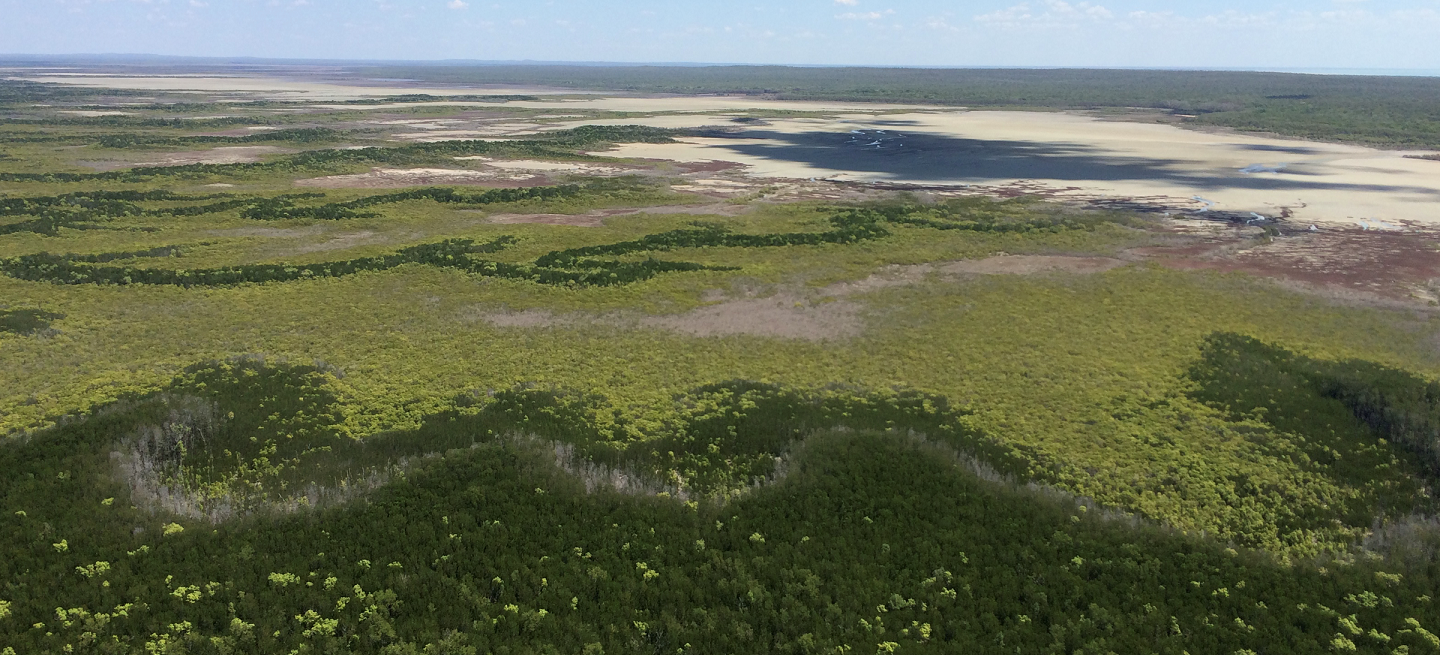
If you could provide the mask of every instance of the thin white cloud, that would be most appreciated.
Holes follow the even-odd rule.
[[[1228,10],[1223,12],[1202,17],[1199,21],[1213,26],[1226,27],[1267,27],[1275,25],[1279,16],[1277,12],[1265,12],[1257,13]]]
[[[1064,0],[1047,0],[1034,4],[1027,2],[984,14],[976,15],[973,20],[981,23],[1002,27],[1050,27],[1073,26],[1081,22],[1109,21],[1114,18],[1113,12],[1106,7],[1088,2],[1071,3]]]
[[[842,20],[858,20],[871,21],[883,19],[885,17],[896,13],[892,8],[883,12],[876,11],[868,12],[849,12],[836,15],[836,18]]]
[[[451,0],[446,5],[449,9],[456,10],[461,10],[466,8],[469,6],[468,3],[463,0]]]
[[[924,23],[925,27],[936,30],[956,32],[961,31],[959,27],[951,24],[946,17],[938,16],[933,16],[925,18]]]
[[[835,5],[853,6],[851,7],[859,5],[859,0],[834,0]]]

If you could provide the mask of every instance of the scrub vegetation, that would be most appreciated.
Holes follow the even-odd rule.
[[[84,168],[93,156],[227,144],[190,118],[222,112],[265,125],[278,121],[269,102],[149,104],[155,98],[114,93],[136,117],[36,116],[35,103],[106,108],[94,91],[5,83],[0,103],[24,119],[0,128],[0,653],[1063,653],[1426,653],[1440,651],[1440,528],[1434,519],[1440,466],[1440,368],[1433,311],[1336,304],[1250,277],[1130,264],[1094,273],[945,274],[945,263],[1007,255],[1110,256],[1157,241],[1157,218],[1016,199],[926,197],[903,193],[783,202],[698,196],[692,170],[594,156],[609,144],[670,139],[668,130],[591,126],[505,139],[402,143],[352,125],[349,103],[263,133],[287,148],[253,162]],[[294,186],[301,179],[387,166],[445,166],[465,171],[515,158],[603,164],[623,173],[601,177],[553,173],[536,184],[357,189]],[[783,316],[850,316],[857,330],[795,339],[739,329],[708,336],[668,327],[668,319],[742,324],[761,300]],[[599,213],[604,222],[587,228],[555,219]]]

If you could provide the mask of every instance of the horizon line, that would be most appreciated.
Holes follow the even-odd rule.
[[[1410,77],[1440,77],[1440,69],[1400,68],[1272,67],[1143,66],[1045,65],[929,65],[907,64],[823,64],[726,62],[554,60],[520,59],[509,60],[481,59],[364,59],[271,57],[248,55],[223,56],[203,55],[173,55],[146,53],[0,53],[0,64],[47,60],[73,60],[77,63],[144,63],[148,60],[158,63],[166,61],[216,64],[327,65],[508,66],[567,66],[605,68],[637,67],[642,68],[763,68],[841,68],[933,70],[1083,70],[1270,73],[1311,75]]]

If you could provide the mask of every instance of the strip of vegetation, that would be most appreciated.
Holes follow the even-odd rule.
[[[1435,154],[1425,155],[1407,155],[1406,158],[1436,161],[1440,161],[1440,153]]]
[[[676,131],[642,126],[582,126],[576,128],[539,135],[525,140],[471,141],[449,141],[384,148],[338,149],[314,150],[281,157],[266,162],[226,164],[197,164],[156,167],[140,167],[124,170],[87,173],[0,173],[0,181],[21,182],[79,182],[94,181],[143,182],[158,178],[194,179],[215,176],[232,176],[250,173],[301,172],[323,172],[360,164],[413,165],[450,161],[457,156],[489,155],[499,157],[584,158],[581,152],[611,143],[670,143]]]
[[[0,80],[0,108],[12,108],[40,103],[46,103],[60,101],[75,101],[92,99],[98,95],[121,96],[139,96],[148,95],[152,92],[139,90],[111,89],[100,91],[90,88],[62,84],[44,83],[10,79]]]
[[[770,234],[736,234],[719,225],[704,225],[696,229],[684,229],[649,235],[635,240],[619,243],[584,247],[548,253],[537,260],[536,265],[566,267],[579,265],[586,261],[581,258],[608,255],[617,256],[641,252],[664,251],[681,248],[728,247],[773,247],[835,243],[850,243],[887,237],[890,233],[879,224],[880,216],[862,211],[853,211],[832,216],[829,220],[837,229],[831,231]]]
[[[570,249],[546,254],[536,261],[537,266],[572,266],[594,256],[619,256],[640,252],[665,251],[681,248],[729,247],[752,248],[854,243],[885,238],[891,233],[882,224],[893,223],[934,229],[985,232],[1003,232],[1058,231],[1074,229],[1091,229],[1099,223],[1118,220],[1113,216],[1061,216],[1019,219],[1000,215],[976,216],[977,203],[962,201],[928,207],[910,205],[836,210],[827,220],[834,229],[828,231],[769,234],[736,234],[719,225],[702,225],[695,229],[684,229],[649,235],[632,241]]]
[[[0,198],[0,216],[34,216],[35,218],[0,225],[0,235],[27,232],[51,236],[58,235],[61,228],[78,229],[97,229],[107,222],[121,217],[151,215],[159,213],[183,215],[188,208],[176,208],[168,210],[148,210],[135,203],[142,202],[193,202],[228,197],[224,194],[187,196],[161,191],[104,191],[80,192],[53,196]],[[231,208],[247,204],[252,201],[227,201],[203,206],[211,208]]]
[[[465,193],[449,188],[427,188],[365,197],[355,200],[312,207],[297,207],[287,198],[255,202],[240,213],[242,217],[254,220],[276,220],[305,218],[328,220],[373,216],[375,214],[355,211],[363,208],[416,200],[428,200],[444,204],[480,205],[571,198],[596,190],[616,190],[632,186],[601,181],[601,183],[576,184],[542,187],[493,189],[475,193]]]
[[[494,189],[472,193],[437,187],[370,196],[349,201],[312,206],[296,205],[300,201],[326,197],[321,193],[286,194],[267,198],[248,197],[236,198],[228,194],[186,196],[164,191],[109,191],[81,192],[53,196],[0,198],[0,216],[36,216],[32,219],[0,225],[0,235],[24,232],[55,236],[61,228],[96,229],[115,219],[133,216],[160,216],[193,217],[241,209],[241,217],[253,220],[309,219],[332,220],[371,217],[377,214],[357,210],[374,206],[417,200],[428,200],[444,204],[482,205],[621,194],[652,188],[642,181],[630,178],[595,179],[579,184],[511,189]],[[150,208],[140,207],[139,202],[191,203],[216,199],[224,199],[213,203]]]
[[[183,250],[177,246],[164,246],[138,251],[118,252],[86,255],[66,255],[68,261],[88,263],[102,263],[141,258],[161,258],[182,256]]]
[[[94,140],[98,146],[109,148],[161,147],[166,146],[186,146],[206,144],[241,144],[279,142],[312,143],[333,142],[342,138],[343,133],[329,128],[297,128],[268,131],[242,136],[189,136],[173,137],[153,136],[134,134],[114,134],[102,136]]]
[[[0,260],[0,271],[17,279],[74,285],[81,284],[122,285],[141,284],[192,287],[209,287],[347,276],[359,273],[384,271],[408,264],[419,264],[459,270],[479,276],[522,280],[547,285],[572,286],[608,286],[628,284],[648,279],[663,273],[730,269],[685,262],[670,262],[651,259],[638,262],[582,262],[565,269],[476,259],[469,255],[495,251],[513,242],[513,237],[502,237],[489,243],[475,244],[471,239],[451,239],[407,248],[390,255],[301,265],[275,264],[255,264],[215,269],[178,269],[96,265],[78,257],[41,253]],[[100,255],[98,261],[110,256]]]
[[[493,252],[511,243],[512,238],[502,238],[486,244],[477,244],[467,239],[449,240],[407,248],[390,255],[304,265],[256,264],[226,268],[189,270],[94,265],[99,262],[114,261],[128,256],[145,257],[146,253],[125,253],[121,255],[65,256],[43,253],[0,260],[0,267],[6,274],[19,279],[66,284],[144,284],[195,287],[290,281],[309,278],[346,276],[365,271],[381,271],[412,263],[446,266],[464,265],[470,253]],[[158,256],[169,256],[171,249],[157,249],[151,253],[166,253]]]
[[[0,216],[35,216],[33,219],[0,225],[0,235],[27,232],[51,236],[56,236],[61,228],[80,229],[96,229],[106,222],[129,216],[162,215],[191,216],[228,210],[254,203],[253,199],[226,200],[205,205],[156,209],[146,209],[135,203],[146,202],[197,202],[222,198],[229,198],[229,194],[182,195],[163,190],[150,191],[100,191],[80,192],[51,196],[0,198]],[[302,194],[294,197],[322,197],[322,194]]]
[[[121,216],[142,214],[145,210],[134,204],[138,202],[171,201],[180,202],[206,200],[228,196],[224,194],[216,194],[193,196],[180,195],[166,190],[144,191],[96,191],[78,192],[49,196],[0,198],[0,216],[11,216],[32,214],[57,206],[71,206],[103,212],[108,216]]]

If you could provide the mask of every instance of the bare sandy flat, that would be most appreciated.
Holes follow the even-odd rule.
[[[509,95],[589,96],[533,100],[515,100],[502,103],[488,102],[438,100],[421,103],[370,104],[358,106],[317,104],[316,108],[341,109],[354,111],[399,109],[427,106],[495,107],[500,106],[567,111],[581,110],[647,113],[672,112],[708,113],[715,112],[743,112],[756,109],[809,112],[864,112],[893,110],[942,109],[937,107],[898,104],[768,100],[747,96],[669,96],[661,97],[580,91],[540,90],[517,90],[512,95],[500,90],[484,89],[484,94]],[[677,127],[686,122],[682,117],[662,116],[655,119],[674,121]],[[566,118],[579,116],[559,114],[535,117],[540,118]],[[463,91],[448,90],[448,94],[483,92],[478,90]],[[402,93],[422,93],[426,91],[406,90]]]
[[[258,162],[265,155],[290,151],[271,146],[234,146],[232,147],[220,147],[208,150],[170,153],[157,160],[137,163],[136,166],[173,166],[195,164],[228,164]]]
[[[584,98],[508,102],[507,106],[541,109],[640,112],[742,112],[754,109],[785,111],[816,112],[874,112],[892,110],[941,109],[936,107],[883,103],[868,103],[813,101],[789,101],[769,100],[748,96],[716,96],[639,97],[635,96],[607,96]],[[668,117],[656,117],[662,120],[672,120]]]
[[[488,161],[488,166],[504,170],[555,173],[568,173],[594,175],[619,175],[630,171],[630,169],[620,167],[599,165],[580,162],[563,162],[527,160]]]
[[[293,184],[304,187],[339,188],[398,188],[411,186],[442,185],[513,186],[518,183],[544,180],[531,173],[506,171],[495,169],[483,170],[429,168],[399,169],[378,168],[366,173],[329,176],[298,180]]]
[[[1063,113],[929,111],[886,115],[853,114],[827,119],[773,119],[767,125],[714,136],[681,138],[676,144],[629,144],[598,154],[689,162],[736,162],[754,177],[953,186],[1023,183],[1054,196],[1142,198],[1180,212],[1212,211],[1253,212],[1263,216],[1289,215],[1292,221],[1356,224],[1361,219],[1395,224],[1440,222],[1440,174],[1434,162],[1405,158],[1406,152],[1246,135],[1204,133],[1166,125],[1111,121]]]
[[[1004,274],[1025,275],[1049,273],[1082,274],[1102,272],[1128,263],[1114,258],[1069,256],[1006,255],[989,258],[945,263],[889,267],[865,279],[831,285],[812,293],[783,292],[767,297],[730,298],[680,314],[664,316],[558,314],[540,310],[509,312],[480,311],[465,316],[463,320],[485,322],[497,327],[516,328],[575,327],[589,325],[628,329],[643,328],[657,329],[697,337],[751,336],[814,341],[845,339],[860,335],[865,329],[863,306],[844,297],[894,287],[920,283],[933,274],[949,277],[966,274]]]
[[[512,160],[498,161],[483,157],[456,157],[455,160],[484,162],[484,167],[479,169],[420,168],[405,169],[376,168],[366,173],[328,176],[295,181],[296,186],[335,188],[390,188],[435,184],[509,186],[531,185],[545,181],[550,174],[583,175],[600,177],[622,175],[635,172],[635,168],[575,162],[553,162],[533,160]]]
[[[127,115],[132,115],[132,112],[96,110],[59,110],[58,113],[84,117],[126,116]]]
[[[328,229],[321,225],[313,225],[301,228],[243,227],[208,231],[208,233],[216,236],[233,237],[292,238],[310,236],[324,233]]]

